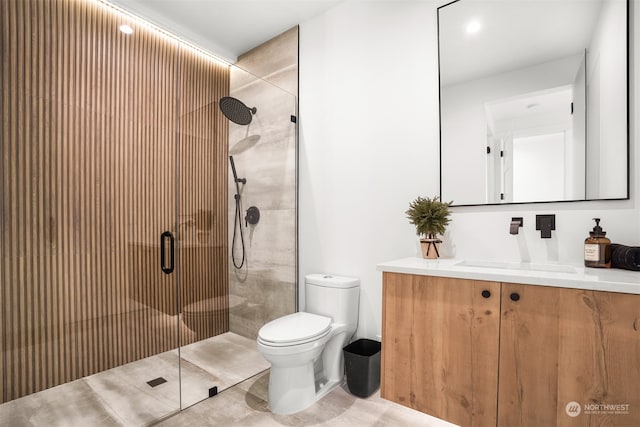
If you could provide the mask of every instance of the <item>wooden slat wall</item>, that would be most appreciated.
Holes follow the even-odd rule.
[[[226,255],[226,227],[227,127],[214,101],[228,93],[228,68],[204,57],[89,0],[1,0],[0,5],[0,42],[2,61],[0,69],[2,130],[0,141],[0,282],[0,403],[176,347],[179,343],[175,313],[157,307],[178,307],[178,283],[183,282],[180,298],[184,302],[213,297],[224,311],[226,304],[226,256],[217,255],[220,246]],[[159,273],[157,250],[160,232],[174,228],[176,217],[189,217],[200,211],[210,212],[213,222],[200,234],[210,235],[205,244],[191,245],[179,240],[177,274],[170,276]],[[226,331],[227,323],[205,325],[193,340]],[[128,23],[136,32],[129,37],[117,31],[121,23]]]
[[[183,242],[183,248],[178,254],[177,271],[181,287],[181,307],[199,306],[216,314],[216,321],[206,317],[195,317],[193,327],[195,333],[191,335],[181,334],[182,345],[229,331],[228,313],[227,238],[227,209],[228,121],[217,106],[221,94],[228,94],[230,80],[227,68],[224,73],[219,71],[220,65],[193,51],[184,51],[180,58],[180,88],[178,132],[179,138],[177,158],[179,167],[177,187],[179,202],[179,223],[189,223],[179,228],[179,242]],[[202,250],[202,243],[208,248]]]

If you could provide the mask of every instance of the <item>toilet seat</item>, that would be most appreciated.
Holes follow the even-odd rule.
[[[280,347],[299,345],[317,340],[329,334],[331,330],[331,318],[310,313],[302,312],[298,312],[274,320],[268,323],[261,328],[258,334],[258,340],[263,344],[267,346]]]

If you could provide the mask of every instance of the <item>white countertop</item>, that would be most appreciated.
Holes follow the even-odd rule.
[[[537,285],[636,294],[640,294],[640,272],[612,269],[587,268],[581,265],[569,264],[504,263],[498,261],[473,261],[457,259],[442,259],[432,260],[413,257],[376,264],[377,271],[444,277]],[[574,272],[540,271],[546,268],[552,269],[557,266],[559,270],[568,269]],[[476,264],[485,266],[459,265],[462,263]],[[501,267],[492,267],[493,264]],[[539,270],[530,270],[535,267]]]

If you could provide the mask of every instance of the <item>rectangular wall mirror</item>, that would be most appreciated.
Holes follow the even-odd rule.
[[[440,96],[440,189],[442,200],[453,201],[453,206],[568,201],[629,199],[628,64],[628,0],[518,0],[458,0],[438,8],[438,25]]]

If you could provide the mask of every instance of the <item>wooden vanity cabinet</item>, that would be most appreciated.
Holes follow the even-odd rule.
[[[463,426],[640,426],[640,296],[596,291],[402,274],[385,272],[383,278],[383,319],[381,397]],[[576,401],[582,413],[574,417],[567,415],[567,406]],[[617,409],[605,408],[600,404],[621,405]],[[485,290],[491,294],[487,297],[482,296]]]
[[[463,426],[487,426],[496,424],[500,302],[500,283],[472,281],[435,277],[390,273],[384,272],[383,309],[381,397]]]
[[[502,314],[500,328],[500,342],[498,426],[640,426],[640,295],[516,284],[502,283]],[[567,408],[573,401],[581,405],[581,413],[573,417],[568,415]],[[617,409],[600,408],[599,404],[620,405]],[[590,410],[585,410],[585,405],[593,405]]]

